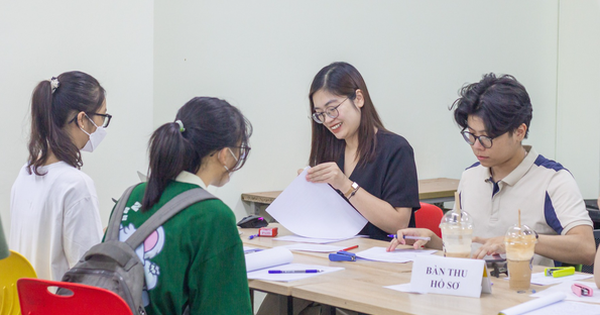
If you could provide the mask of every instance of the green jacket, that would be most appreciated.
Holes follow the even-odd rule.
[[[243,248],[235,222],[235,217],[231,209],[220,200],[214,199],[197,203],[183,210],[160,227],[135,251],[144,263],[147,293],[143,298],[148,315],[169,314],[181,314],[186,307],[190,306],[190,314],[252,314],[250,300]],[[140,209],[146,183],[140,185],[134,189],[127,203],[121,224],[119,239],[124,241],[144,222],[163,205],[180,193],[199,186],[192,184],[172,181],[166,188],[157,204],[148,211],[142,213]]]

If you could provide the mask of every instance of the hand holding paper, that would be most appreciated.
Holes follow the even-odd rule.
[[[300,236],[316,238],[341,239],[352,237],[359,233],[368,221],[333,189],[326,183],[312,183],[306,180],[307,170],[305,169],[269,206],[266,210],[272,217],[293,233]]]
[[[352,183],[350,180],[338,166],[335,162],[325,162],[317,165],[311,168],[307,169],[306,180],[313,183],[323,183],[330,184],[334,188],[339,190],[344,191],[343,188],[349,188]]]

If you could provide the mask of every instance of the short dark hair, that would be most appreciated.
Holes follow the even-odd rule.
[[[79,148],[73,142],[65,127],[74,115],[82,111],[89,115],[98,112],[105,100],[105,91],[95,78],[85,73],[78,71],[61,73],[57,78],[58,82],[58,88],[53,88],[50,80],[41,81],[33,91],[31,106],[31,133],[28,147],[29,153],[28,172],[38,175],[44,175],[37,170],[40,167],[46,164],[51,151],[59,160],[79,169],[83,164]]]
[[[175,121],[181,121],[183,128],[176,122],[165,123],[155,131],[151,137],[149,145],[149,174],[148,182],[142,202],[142,211],[147,211],[158,202],[167,185],[178,176],[179,172],[186,171],[196,174],[200,168],[203,158],[223,148],[239,146],[249,148],[249,139],[252,133],[252,127],[250,123],[242,114],[239,109],[220,99],[209,97],[195,97],[186,103],[177,113]],[[248,156],[239,156],[237,164],[231,170],[240,169],[245,163]]]
[[[498,77],[493,73],[483,75],[482,81],[464,86],[460,91],[460,97],[451,105],[450,110],[454,109],[454,116],[456,123],[463,129],[467,129],[468,115],[473,115],[482,119],[485,125],[487,135],[493,138],[501,135],[507,132],[512,132],[518,128],[522,123],[528,127],[524,138],[527,138],[530,122],[532,118],[532,105],[528,94],[524,86],[520,83],[511,75],[503,75]]]
[[[353,102],[356,97],[356,90],[361,89],[364,100],[364,104],[361,110],[361,121],[358,129],[359,141],[357,152],[359,159],[358,165],[362,165],[374,159],[375,155],[376,141],[376,128],[383,131],[386,131],[372,102],[365,82],[359,71],[353,66],[345,62],[334,62],[320,70],[316,75],[311,85],[309,94],[310,110],[312,114],[315,110],[314,107],[313,96],[317,91],[322,90],[329,92],[335,95],[346,97]],[[311,151],[309,159],[309,165],[312,166],[325,162],[337,161],[344,150],[345,144],[344,140],[339,140],[323,125],[312,121],[312,132]]]

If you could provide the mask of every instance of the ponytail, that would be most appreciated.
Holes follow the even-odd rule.
[[[29,164],[29,172],[33,171],[37,175],[43,175],[38,172],[38,168],[46,163],[49,154],[48,149],[49,144],[47,139],[51,138],[52,122],[52,115],[51,111],[52,103],[52,89],[50,81],[41,81],[34,90],[32,97],[31,110],[32,119],[31,126],[31,134],[28,148],[30,153]]]
[[[149,164],[150,173],[145,193],[142,202],[142,209],[146,210],[150,208],[159,201],[161,195],[168,184],[172,179],[176,178],[181,171],[186,169],[188,164],[193,160],[194,164],[199,165],[199,160],[188,158],[193,154],[189,148],[187,141],[183,136],[180,130],[183,129],[178,123],[165,123],[154,132],[150,140],[150,166]]]
[[[164,124],[155,131],[150,139],[149,148],[150,159],[148,181],[142,203],[142,211],[147,211],[159,201],[168,184],[183,171],[197,174],[204,158],[225,147],[240,147],[240,155],[237,163],[231,170],[237,170],[244,165],[249,150],[248,141],[252,131],[251,125],[238,109],[225,101],[216,98],[202,97],[196,97],[186,103],[177,113],[175,122]]]

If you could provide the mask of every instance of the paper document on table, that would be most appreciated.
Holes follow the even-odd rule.
[[[428,255],[432,254],[436,252],[436,250],[409,249],[397,249],[391,252],[387,252],[385,247],[372,247],[372,248],[356,253],[357,257],[364,259],[376,261],[387,262],[404,263],[412,261],[416,258],[417,255]]]
[[[416,290],[412,287],[411,283],[409,282],[410,283],[398,284],[399,285],[384,286],[384,288],[386,288],[402,292],[411,293],[425,294],[428,292],[420,292]]]
[[[283,246],[286,248],[293,251],[299,251],[320,252],[335,252],[340,251],[346,247],[337,245],[312,244],[292,244],[290,245]]]
[[[367,237],[362,235],[358,236],[353,236],[343,239],[335,239],[319,238],[305,237],[294,235],[285,235],[287,236],[282,236],[274,238],[274,240],[295,242],[308,243],[325,244],[339,241],[356,237]]]
[[[291,263],[293,259],[293,255],[290,250],[282,247],[276,247],[269,249],[247,254],[245,256],[247,272],[251,272],[257,270]]]
[[[342,267],[332,267],[321,265],[315,265],[299,264],[293,263],[295,264],[288,264],[271,268],[264,269],[248,273],[248,279],[255,279],[271,281],[291,281],[298,280],[329,273],[345,269]],[[285,273],[271,274],[267,271],[274,269],[283,271],[290,270],[318,270],[322,272],[310,273]]]
[[[575,281],[587,279],[594,276],[591,274],[582,274],[580,273],[567,276],[559,277],[555,278],[551,276],[545,276],[543,272],[538,273],[533,273],[531,277],[531,283],[537,285],[551,285],[565,282],[570,281]]]
[[[544,297],[558,292],[566,295],[566,300],[581,302],[595,303],[600,304],[600,293],[595,283],[593,282],[567,281],[551,287],[545,290],[536,293],[530,296],[535,297]],[[574,294],[571,287],[575,283],[583,284],[593,290],[593,296],[578,296]],[[599,310],[600,310],[600,307],[596,306]]]
[[[588,315],[599,315],[600,311],[599,306],[591,304],[568,301],[562,301],[528,312],[522,314],[525,315],[563,315],[567,314]]]
[[[531,312],[555,303],[563,301],[565,298],[565,294],[557,292],[553,294],[540,298],[535,299],[512,307],[499,312],[499,315],[513,315],[528,314]]]
[[[330,186],[324,183],[311,183],[306,180],[307,168],[293,180],[291,184],[267,207],[266,211],[277,221],[293,233],[300,236],[316,238],[343,239],[351,237],[359,233],[368,221]]]
[[[254,253],[255,252],[262,251],[263,249],[251,247],[245,246],[243,246],[244,254]]]

